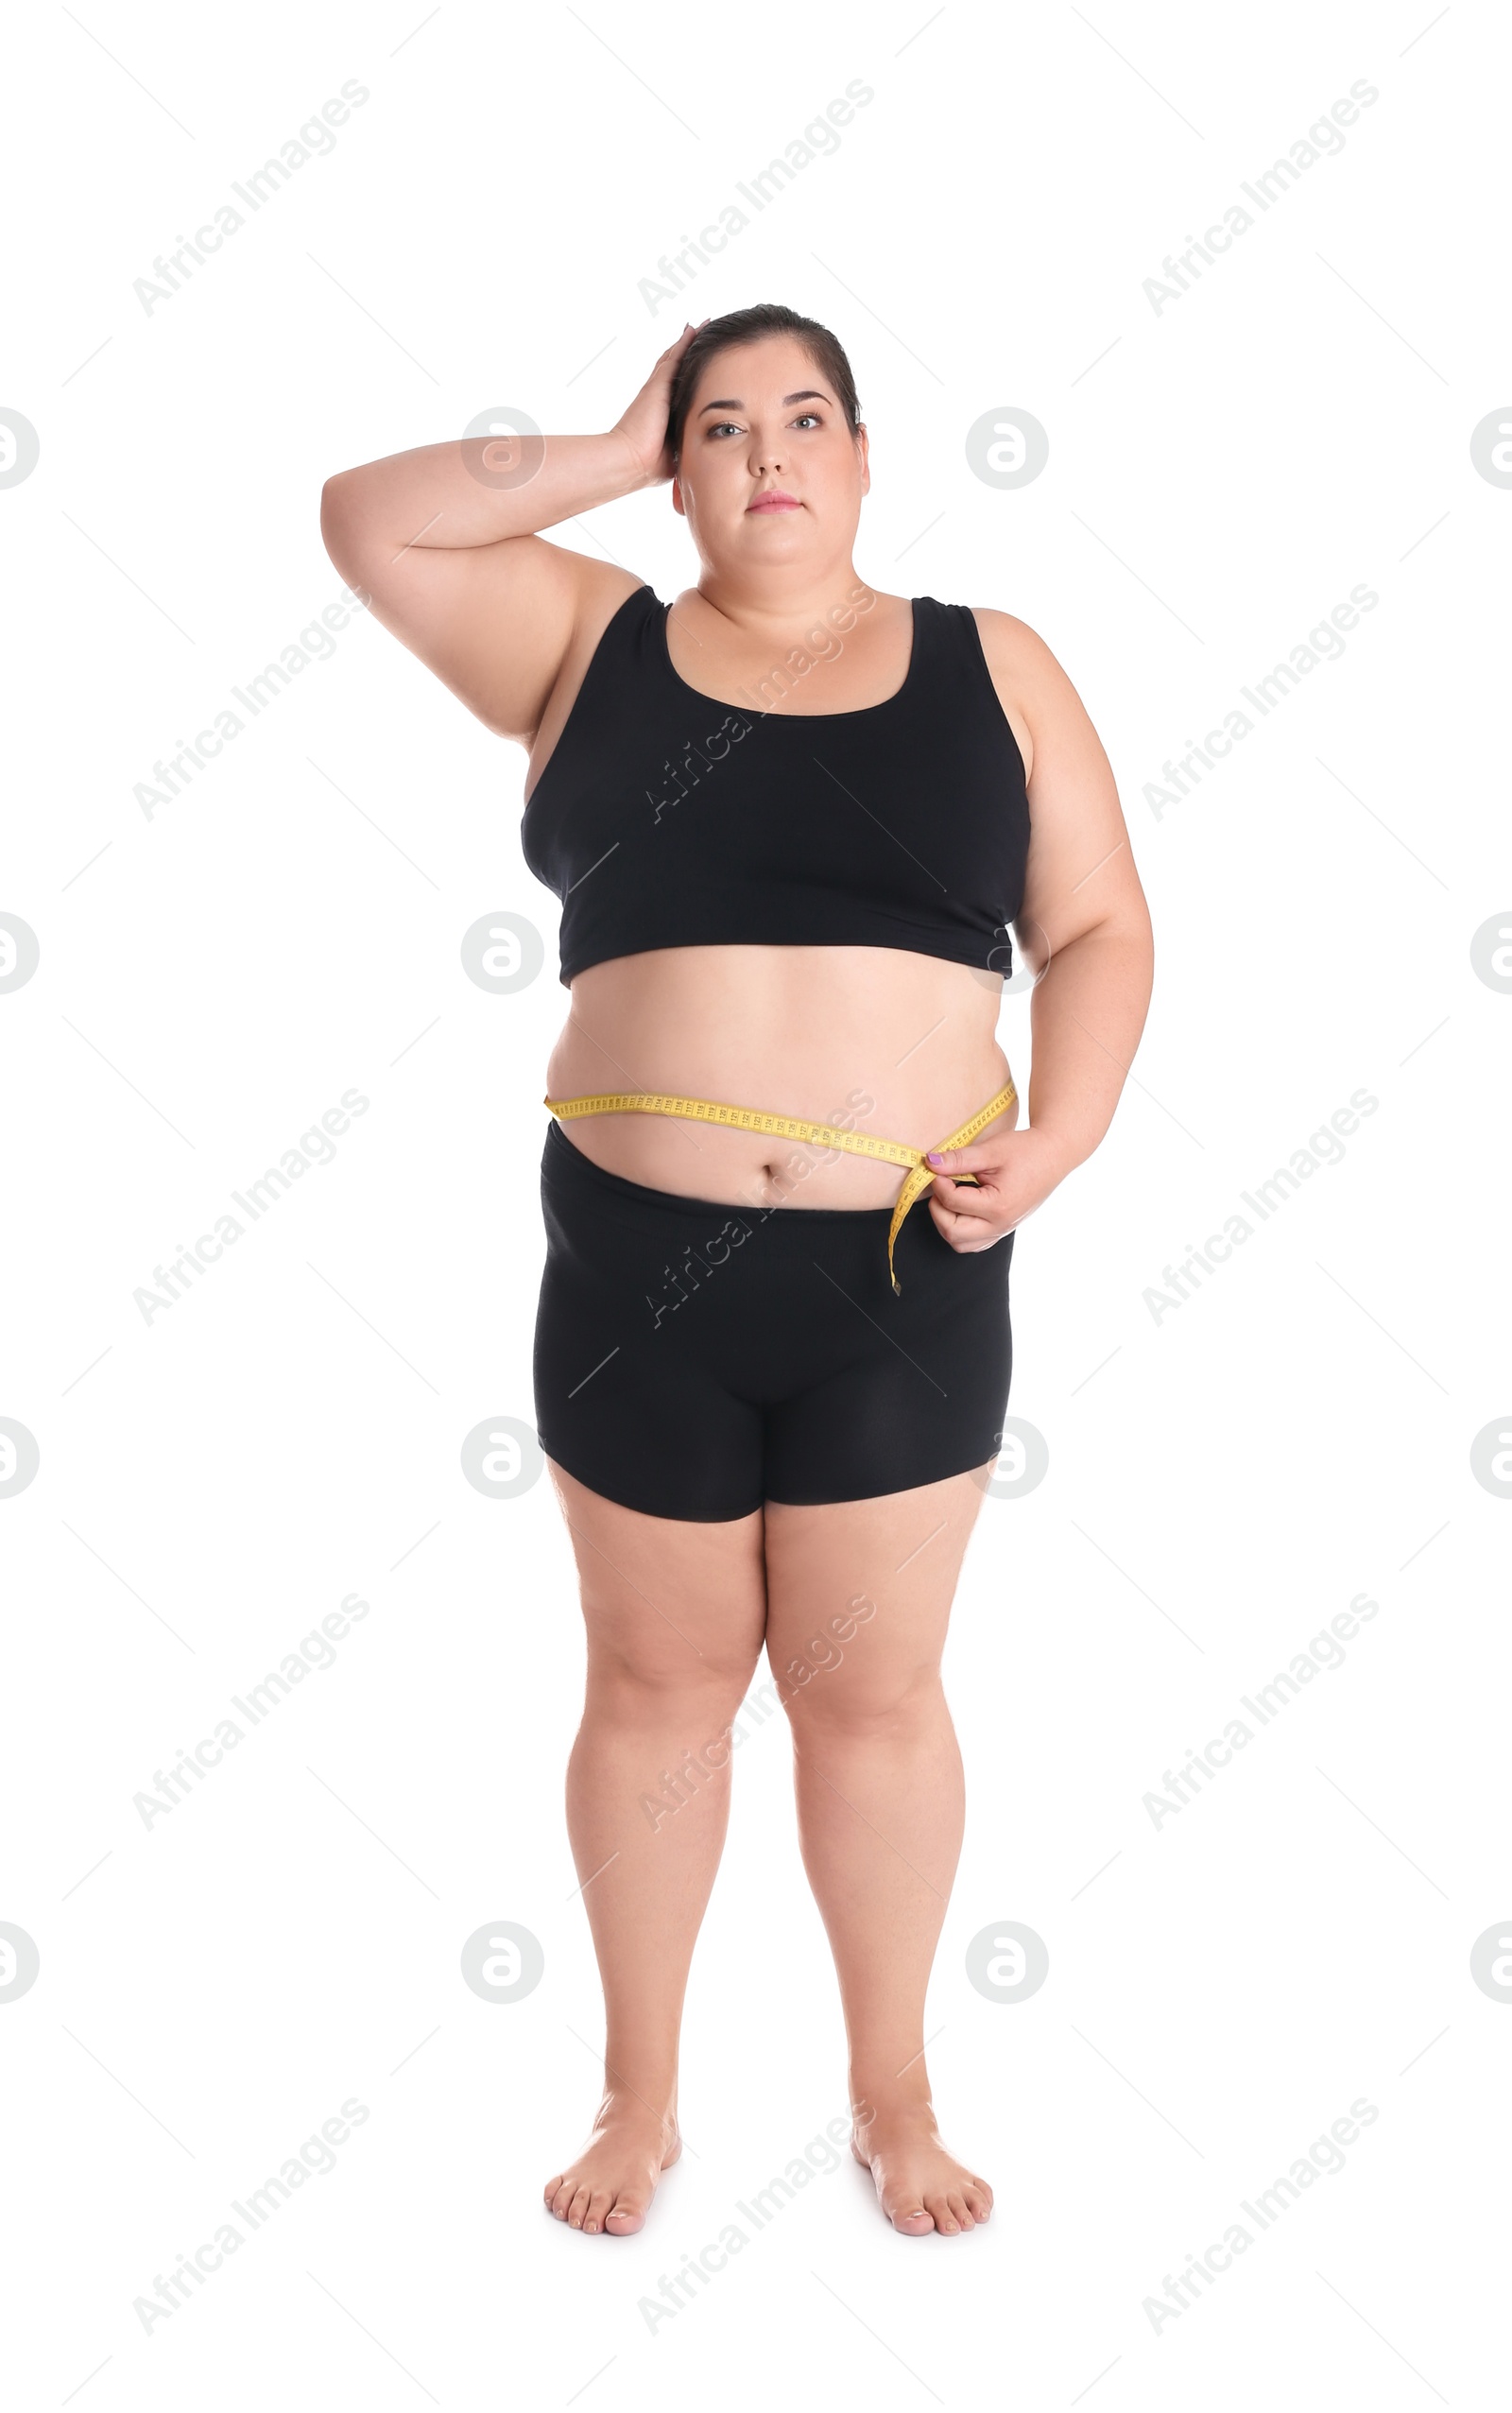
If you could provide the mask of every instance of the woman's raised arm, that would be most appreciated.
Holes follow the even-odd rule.
[[[672,376],[692,329],[661,355],[644,385],[613,428],[602,434],[464,439],[424,446],[337,473],[322,491],[321,531],[330,558],[349,584],[369,594],[374,615],[492,730],[529,746],[584,613],[616,587],[627,593],[637,581],[612,564],[541,541],[538,531],[672,475],[664,443]]]

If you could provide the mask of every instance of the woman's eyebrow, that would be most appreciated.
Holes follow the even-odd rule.
[[[831,397],[816,389],[806,389],[782,397],[782,406],[787,406],[800,400],[817,399],[829,402]],[[745,407],[744,404],[736,398],[726,398],[708,403],[700,407],[699,416],[706,410],[718,409],[741,409]]]

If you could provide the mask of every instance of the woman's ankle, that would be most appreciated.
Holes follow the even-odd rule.
[[[862,2069],[852,2074],[850,2084],[850,2095],[852,2117],[859,2128],[879,2116],[934,2118],[931,2092],[921,2060],[901,2072],[895,2066],[868,2078]]]
[[[606,2076],[594,2125],[597,2129],[621,2121],[635,2125],[659,2123],[668,2142],[678,2133],[677,2090],[675,2078],[670,2083],[649,2079],[628,2083],[623,2075],[616,2077]]]

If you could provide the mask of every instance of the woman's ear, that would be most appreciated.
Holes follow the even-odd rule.
[[[680,480],[675,473],[671,489],[674,510],[679,515],[685,516],[685,510],[680,490]]]
[[[856,439],[859,447],[861,463],[861,490],[864,495],[869,491],[869,442],[865,423],[858,423]]]

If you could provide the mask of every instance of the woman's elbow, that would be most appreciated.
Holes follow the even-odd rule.
[[[356,521],[353,507],[352,472],[340,472],[327,478],[321,490],[319,519],[320,533],[328,555],[338,571],[349,579],[354,567]]]

